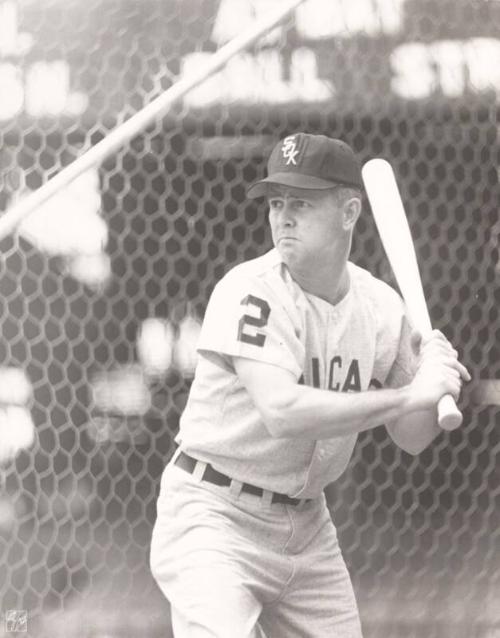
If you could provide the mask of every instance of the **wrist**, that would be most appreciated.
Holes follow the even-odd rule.
[[[418,394],[414,390],[413,384],[411,383],[407,385],[400,388],[401,393],[402,409],[405,414],[422,410],[426,408],[423,401],[419,400]]]

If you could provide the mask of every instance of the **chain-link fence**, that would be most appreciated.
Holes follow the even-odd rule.
[[[33,390],[31,400],[4,402],[0,434],[18,426],[10,407],[27,406],[35,429],[35,444],[3,465],[0,507],[0,597],[5,631],[27,611],[28,631],[37,636],[168,636],[168,610],[148,572],[148,553],[160,475],[173,450],[173,441],[191,381],[193,342],[211,290],[219,278],[235,264],[263,253],[270,245],[265,206],[245,199],[245,186],[264,174],[266,158],[276,139],[297,131],[326,134],[350,142],[363,161],[381,155],[393,163],[411,224],[433,323],[447,334],[476,378],[499,378],[498,157],[497,72],[490,54],[499,57],[500,5],[492,1],[328,2],[309,0],[293,19],[229,63],[226,74],[187,96],[168,115],[41,208],[1,243],[0,365],[25,371]],[[500,430],[496,408],[472,405],[467,389],[461,402],[466,425],[442,436],[416,459],[395,448],[382,427],[361,436],[346,474],[328,490],[329,503],[358,597],[367,636],[494,636],[500,629]],[[260,12],[266,3],[206,0],[126,0],[46,2],[0,1],[0,163],[2,174],[0,205],[3,210],[70,162],[170,86]],[[353,260],[394,285],[366,203],[353,248]]]

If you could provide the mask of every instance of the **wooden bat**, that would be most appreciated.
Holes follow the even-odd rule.
[[[425,299],[412,236],[394,173],[390,164],[385,160],[376,158],[369,161],[362,167],[362,174],[365,187],[380,237],[406,305],[409,318],[415,328],[425,337],[432,329],[429,313]],[[461,425],[462,415],[458,409],[452,396],[447,394],[438,403],[438,423],[443,430],[453,430]]]

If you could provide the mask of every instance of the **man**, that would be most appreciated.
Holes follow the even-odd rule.
[[[163,475],[151,551],[151,567],[157,582],[170,603],[175,637],[255,638],[295,638],[360,637],[361,631],[355,598],[322,490],[345,470],[359,433],[384,422],[396,445],[416,455],[437,436],[436,405],[445,393],[458,398],[462,382],[471,378],[447,340],[437,330],[419,344],[406,321],[402,301],[393,289],[348,261],[353,230],[361,210],[361,169],[351,148],[339,140],[299,133],[278,142],[268,161],[268,177],[250,186],[249,197],[267,196],[274,249],[259,258],[233,268],[216,286],[207,308],[199,345],[199,361],[178,437],[179,447]]]

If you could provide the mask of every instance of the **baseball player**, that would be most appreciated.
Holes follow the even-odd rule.
[[[437,330],[423,341],[411,331],[400,296],[391,288],[348,260],[353,230],[361,210],[361,180],[359,164],[351,148],[340,140],[297,132],[278,143],[269,157],[268,176],[249,187],[249,197],[267,197],[274,248],[263,256],[235,267],[216,285],[207,308],[199,344],[199,360],[177,440],[179,447],[163,473],[151,548],[151,571],[171,606],[173,630],[176,638],[314,638],[362,636],[356,601],[324,495],[324,487],[337,479],[348,465],[358,433],[384,423],[397,446],[416,455],[437,436],[436,404],[447,393],[458,399],[463,381],[471,378],[447,339]]]

